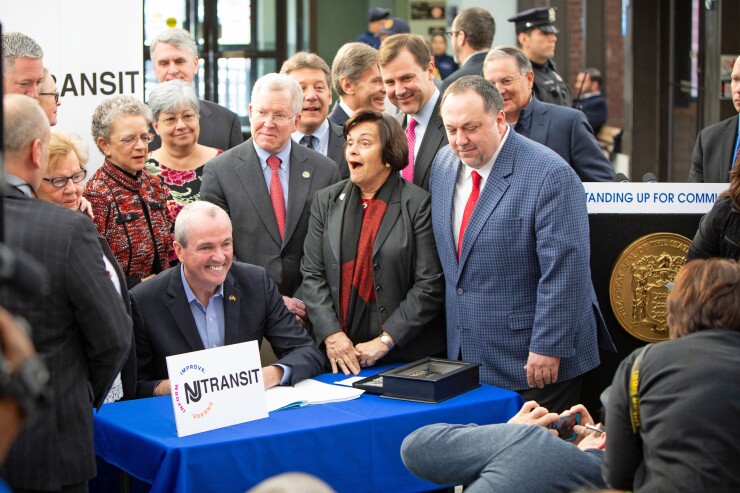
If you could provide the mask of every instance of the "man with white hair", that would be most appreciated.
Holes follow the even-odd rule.
[[[234,254],[238,260],[264,267],[277,286],[289,310],[302,320],[306,319],[305,305],[299,300],[302,277],[300,270],[304,240],[307,233],[311,203],[315,192],[339,181],[339,169],[332,160],[291,141],[291,134],[297,130],[303,104],[303,94],[298,82],[288,75],[271,73],[259,78],[253,88],[249,110],[253,136],[244,143],[214,158],[205,166],[201,190],[201,199],[217,204],[230,215],[234,230]]]
[[[44,78],[43,51],[39,45],[31,38],[19,32],[8,32],[2,34],[3,74],[3,94],[22,94],[37,99],[39,94],[39,88]]]
[[[199,63],[195,41],[186,30],[178,28],[165,30],[152,40],[150,50],[150,55],[157,80],[161,82],[177,79],[192,83],[198,68]],[[243,142],[240,122],[237,114],[215,103],[200,99],[199,119],[200,127],[199,144],[223,150],[228,150]],[[156,136],[149,145],[150,152],[162,146],[159,136]]]

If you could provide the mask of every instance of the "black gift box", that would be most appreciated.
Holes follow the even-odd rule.
[[[355,382],[354,386],[372,393],[381,393],[383,397],[434,403],[440,402],[478,387],[479,383],[479,363],[471,363],[428,357],[406,365],[386,371],[374,376]]]

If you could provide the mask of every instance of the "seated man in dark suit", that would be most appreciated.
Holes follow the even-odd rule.
[[[516,132],[555,151],[574,169],[582,182],[609,182],[613,180],[614,174],[613,166],[603,153],[584,114],[578,110],[540,101],[533,94],[534,75],[531,62],[523,51],[515,47],[503,46],[492,49],[487,56],[484,65],[484,77],[496,85],[504,100],[504,110],[507,122],[512,125]]]
[[[233,245],[231,221],[226,213],[216,205],[198,200],[183,208],[175,223],[175,251],[182,265],[166,270],[153,279],[137,286],[130,292],[136,338],[138,365],[137,397],[169,395],[170,389],[166,361],[167,356],[255,340],[261,345],[263,337],[267,337],[279,359],[277,363],[262,369],[265,389],[280,384],[293,384],[321,373],[324,358],[306,331],[286,308],[276,287],[263,268],[233,261]]]
[[[159,83],[175,79],[183,80],[188,83],[193,83],[193,79],[198,69],[197,48],[195,42],[188,32],[182,28],[167,29],[158,35],[151,43],[150,54],[155,75]],[[237,114],[226,108],[210,101],[200,100],[199,118],[200,132],[198,140],[199,144],[220,149],[225,151],[243,142],[240,121]],[[153,151],[161,147],[161,140],[157,134],[149,145],[149,150]]]
[[[688,182],[709,183],[730,183],[730,172],[737,157],[740,146],[740,132],[738,124],[739,118],[737,114],[705,128],[698,134],[692,158],[692,166],[689,173]],[[731,81],[731,88],[733,103],[736,111],[740,113],[740,56],[734,62]]]
[[[316,151],[332,160],[337,164],[342,179],[349,178],[350,174],[344,151],[345,142],[342,127],[332,122],[327,118],[331,105],[332,98],[331,89],[331,71],[325,61],[317,55],[309,52],[298,52],[282,64],[281,74],[287,74],[298,82],[303,92],[303,106],[297,129],[291,134],[294,142]]]

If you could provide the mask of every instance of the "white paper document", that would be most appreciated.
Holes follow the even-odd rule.
[[[298,383],[294,386],[276,386],[266,391],[266,396],[268,412],[276,411],[284,409],[351,400],[357,398],[364,393],[364,390],[333,385],[324,383],[311,379],[307,379]]]

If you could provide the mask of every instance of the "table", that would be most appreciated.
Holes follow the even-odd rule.
[[[433,484],[420,480],[407,471],[400,458],[400,443],[410,432],[424,425],[440,422],[491,424],[505,421],[519,410],[522,401],[518,394],[483,384],[474,390],[438,404],[399,401],[366,394],[355,400],[274,412],[267,418],[181,438],[177,437],[171,400],[168,396],[105,404],[95,416],[95,451],[103,460],[152,485],[152,492],[193,492],[212,491],[241,493],[266,478],[285,472],[300,471],[312,474],[322,479],[339,492],[425,491],[434,488]],[[344,379],[344,375],[323,374],[315,379],[328,383]],[[360,375],[369,376],[391,367],[365,369]]]

